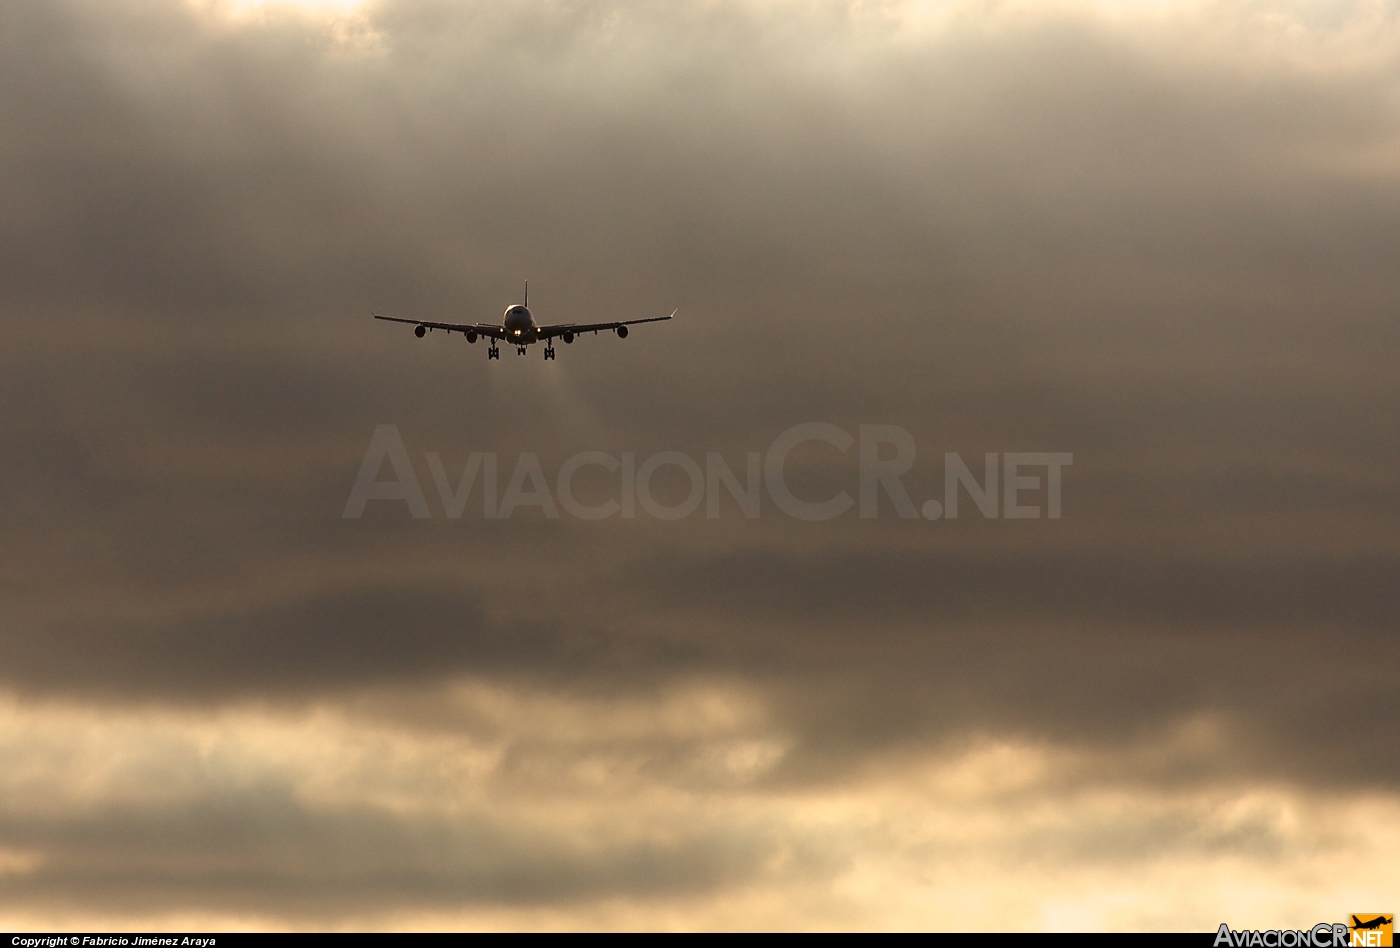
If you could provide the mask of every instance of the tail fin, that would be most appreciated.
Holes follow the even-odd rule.
[[[528,280],[526,280],[524,287],[524,296],[523,305],[528,306]]]

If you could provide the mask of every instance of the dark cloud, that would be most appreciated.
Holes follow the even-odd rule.
[[[451,668],[470,669],[473,652],[491,654],[494,635],[474,598],[415,590],[364,590],[337,597],[196,618],[137,623],[96,621],[40,630],[28,644],[12,640],[12,683],[46,683],[53,687],[146,694],[264,689],[274,692],[297,687],[419,677]]]
[[[1391,559],[1311,557],[1274,562],[1262,556],[1243,562],[1204,556],[1186,559],[1109,554],[990,552],[880,552],[797,555],[732,552],[703,560],[652,561],[638,566],[638,585],[671,607],[714,608],[729,613],[809,619],[819,617],[924,620],[933,625],[952,620],[1000,617],[1012,621],[1097,622],[1208,630],[1311,626],[1331,621],[1360,630],[1391,630],[1400,605],[1396,600],[1400,562]]]
[[[282,786],[224,788],[189,805],[122,808],[66,819],[28,817],[0,822],[0,842],[19,848],[41,845],[49,857],[42,870],[0,883],[7,898],[63,909],[97,904],[134,912],[164,909],[174,902],[188,910],[270,912],[301,920],[378,915],[390,910],[481,904],[560,903],[620,895],[652,897],[701,894],[751,878],[772,849],[772,841],[698,827],[666,839],[563,840],[541,831],[530,833],[483,812],[470,822],[399,817],[383,810],[310,807]]]
[[[491,674],[564,683],[573,676],[585,676],[578,690],[590,690],[600,679],[650,689],[657,676],[684,673],[689,662],[703,669],[705,656],[699,650],[642,638],[637,640],[593,628],[547,622],[493,622],[484,615],[480,596],[468,590],[370,587],[253,608],[220,607],[213,613],[129,620],[88,616],[10,634],[5,684],[18,689],[109,698],[170,698],[183,702],[210,702],[250,696],[295,697],[369,686],[441,682],[454,676]]]
[[[1222,772],[1395,790],[1395,706],[1379,675],[1395,658],[1397,391],[1395,111],[1383,39],[1350,56],[1354,25],[1309,22],[1236,49],[1253,28],[1187,12],[1159,30],[1086,12],[970,14],[931,25],[839,5],[797,10],[752,4],[386,2],[334,23],[285,11],[233,21],[189,5],[11,0],[0,14],[0,305],[10,337],[0,356],[0,584],[10,608],[0,631],[0,681],[20,695],[139,704],[341,700],[357,688],[406,694],[469,676],[623,700],[714,675],[762,693],[793,744],[772,784],[820,786],[896,752],[929,752],[979,733],[1094,747],[1151,786]],[[1071,451],[1063,521],[791,521],[768,507],[760,520],[657,522],[444,519],[423,458],[431,450],[459,471],[470,451],[539,452],[548,473],[575,450],[723,452],[733,465],[796,422],[899,423],[915,434],[920,460],[907,479],[916,500],[940,496],[942,452]],[[496,838],[491,872],[431,855],[432,867],[366,862],[350,889],[512,901],[608,895],[687,875],[675,866],[749,865],[724,846],[537,859]],[[682,312],[626,340],[584,338],[547,365],[369,320],[368,308],[440,319],[492,319],[528,277],[538,315],[563,322]],[[16,895],[101,885],[116,863],[82,855],[79,836],[127,849],[162,817],[120,812],[36,825],[14,845],[54,845],[54,862]],[[398,504],[374,503],[361,521],[340,518],[372,429],[398,424],[436,518],[412,521]],[[169,818],[190,853],[200,828],[276,813],[316,861],[342,858],[291,801],[272,796]],[[1141,748],[1202,717],[1219,721],[1227,739],[1199,759],[1143,760]],[[794,454],[793,483],[814,494],[854,488],[854,456]],[[262,856],[237,869],[250,906],[276,887]],[[392,820],[350,814],[389,849],[413,850]],[[571,878],[602,864],[594,889]]]

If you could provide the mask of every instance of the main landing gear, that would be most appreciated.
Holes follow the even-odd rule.
[[[552,345],[548,345],[544,350],[544,358],[547,360],[554,360],[556,357],[555,349]]]
[[[488,360],[493,359],[499,360],[500,357],[499,348],[493,344],[488,349]]]

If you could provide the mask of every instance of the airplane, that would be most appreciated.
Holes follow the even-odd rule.
[[[1359,929],[1364,930],[1377,929],[1384,925],[1392,924],[1393,919],[1393,915],[1389,917],[1382,915],[1363,923],[1357,915],[1351,915],[1353,924],[1350,927],[1354,930]]]
[[[488,359],[500,359],[497,342],[504,340],[516,346],[518,355],[526,355],[529,345],[538,342],[545,342],[544,356],[545,360],[554,360],[556,355],[552,340],[560,336],[566,344],[571,344],[576,337],[586,332],[614,331],[618,338],[625,339],[629,333],[628,327],[637,324],[668,320],[674,317],[678,310],[667,316],[633,320],[587,324],[564,324],[537,326],[528,305],[528,280],[525,284],[524,302],[507,306],[501,324],[456,324],[383,316],[371,311],[375,319],[415,325],[414,334],[421,339],[429,331],[462,332],[469,343],[475,343],[478,337],[487,337],[492,341],[487,351]]]

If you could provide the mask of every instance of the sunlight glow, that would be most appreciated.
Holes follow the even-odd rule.
[[[317,18],[332,18],[350,16],[358,13],[368,4],[369,0],[190,0],[192,5],[204,12],[221,15],[231,19],[241,20],[279,14],[291,14]]]

